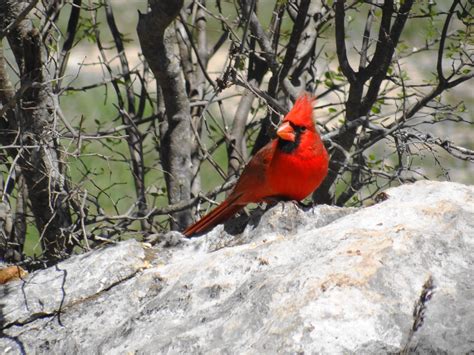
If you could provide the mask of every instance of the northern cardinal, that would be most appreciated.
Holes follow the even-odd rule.
[[[216,208],[185,230],[184,234],[188,237],[207,231],[216,225],[227,220],[249,203],[272,202],[279,200],[302,200],[317,188],[327,176],[329,157],[313,122],[313,98],[308,94],[303,94],[296,101],[292,109],[284,118],[276,133],[277,137],[270,142],[256,153],[246,166],[230,195]]]

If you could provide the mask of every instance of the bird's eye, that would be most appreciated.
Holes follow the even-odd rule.
[[[306,127],[302,126],[301,128],[300,126],[300,131],[302,132],[306,131]]]

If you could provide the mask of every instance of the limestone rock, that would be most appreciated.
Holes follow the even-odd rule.
[[[126,279],[130,278],[145,266],[144,259],[144,251],[136,241],[132,240],[122,243],[115,247],[111,247],[78,256],[62,262],[51,268],[33,273],[21,280],[9,283],[0,288],[1,304],[1,321],[2,327],[8,327],[14,324],[26,324],[38,318],[52,316],[75,304],[81,304],[89,299],[94,297]]]
[[[69,259],[55,267],[30,274],[26,279],[1,286],[0,314],[3,333],[0,345],[8,354],[27,353],[35,354],[210,353],[268,354],[283,353],[322,353],[373,354],[406,352],[429,353],[468,353],[474,351],[474,274],[474,187],[457,184],[424,181],[387,190],[388,199],[372,206],[360,209],[345,209],[321,205],[304,212],[291,202],[280,204],[263,214],[256,214],[242,233],[229,234],[235,226],[218,226],[204,237],[173,243],[174,247],[145,249],[139,243],[131,241]]]

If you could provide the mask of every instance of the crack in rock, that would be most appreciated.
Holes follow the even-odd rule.
[[[137,271],[130,275],[113,283],[107,287],[88,297],[83,298],[69,304],[63,307],[62,306],[63,299],[59,308],[54,310],[51,312],[42,312],[32,313],[29,318],[22,321],[16,321],[7,323],[0,328],[0,334],[5,330],[10,328],[14,326],[18,326],[20,327],[32,323],[38,319],[51,318],[58,316],[58,320],[61,325],[60,317],[61,313],[66,310],[83,303],[89,301],[98,297],[104,293],[109,291],[115,287],[135,277],[141,270],[137,270]]]
[[[434,285],[433,277],[430,275],[423,285],[420,295],[418,299],[415,303],[413,314],[413,324],[409,334],[407,342],[401,354],[407,354],[411,351],[410,346],[414,335],[417,330],[423,325],[425,318],[425,314],[427,307],[427,303],[432,297],[434,293],[435,286]]]
[[[5,330],[15,325],[22,326],[33,322],[39,318],[59,316],[66,310],[78,304],[82,304],[102,293],[110,290],[120,284],[132,278],[140,271],[149,266],[145,259],[144,249],[137,241],[127,241],[122,244],[73,257],[50,268],[30,274],[24,282],[16,282],[1,286],[0,291],[0,329]]]
[[[419,300],[416,302],[413,314],[414,318],[414,322],[412,327],[412,331],[415,332],[423,325],[425,312],[427,307],[427,302],[432,298],[434,290],[434,284],[431,274],[424,284],[422,290]]]

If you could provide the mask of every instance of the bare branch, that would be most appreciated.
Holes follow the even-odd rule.
[[[307,24],[307,19],[309,6],[311,2],[310,0],[302,0],[300,3],[294,27],[290,36],[289,43],[282,63],[281,68],[277,76],[279,82],[286,78],[292,66],[297,52],[297,48],[301,40],[301,37],[305,28]]]
[[[65,72],[69,57],[70,50],[71,50],[73,45],[77,30],[78,22],[79,22],[82,0],[73,0],[71,11],[67,27],[67,37],[64,43],[60,54],[57,77],[59,78],[56,87],[56,91],[58,91],[61,85],[61,79]]]
[[[345,0],[337,0],[335,4],[335,25],[337,56],[338,56],[339,64],[343,73],[351,83],[354,83],[356,79],[355,73],[350,64],[347,57],[347,52],[345,42],[345,23],[344,25],[345,17]]]
[[[136,118],[135,99],[128,61],[126,56],[121,34],[116,25],[112,7],[109,0],[106,0],[105,12],[108,24],[111,31],[120,60],[122,73],[125,80],[128,108],[120,107],[120,112],[123,120],[123,124],[127,126],[126,130],[127,134],[127,141],[130,153],[132,166],[133,175],[138,201],[138,208],[141,215],[146,214],[147,207],[145,191],[146,191],[145,182],[145,176],[143,156],[142,136],[135,122]],[[142,228],[144,231],[150,227],[143,221]]]
[[[363,70],[366,66],[366,64],[369,60],[368,55],[368,51],[370,44],[371,27],[372,27],[374,16],[374,9],[370,6],[368,13],[365,27],[364,31],[363,38],[360,55],[359,70],[359,72]]]
[[[440,39],[437,61],[437,69],[438,79],[441,85],[445,83],[446,79],[443,73],[442,62],[443,64],[443,56],[445,45],[446,40],[450,21],[454,13],[454,10],[459,3],[459,0],[454,0],[446,17],[443,27]]]

